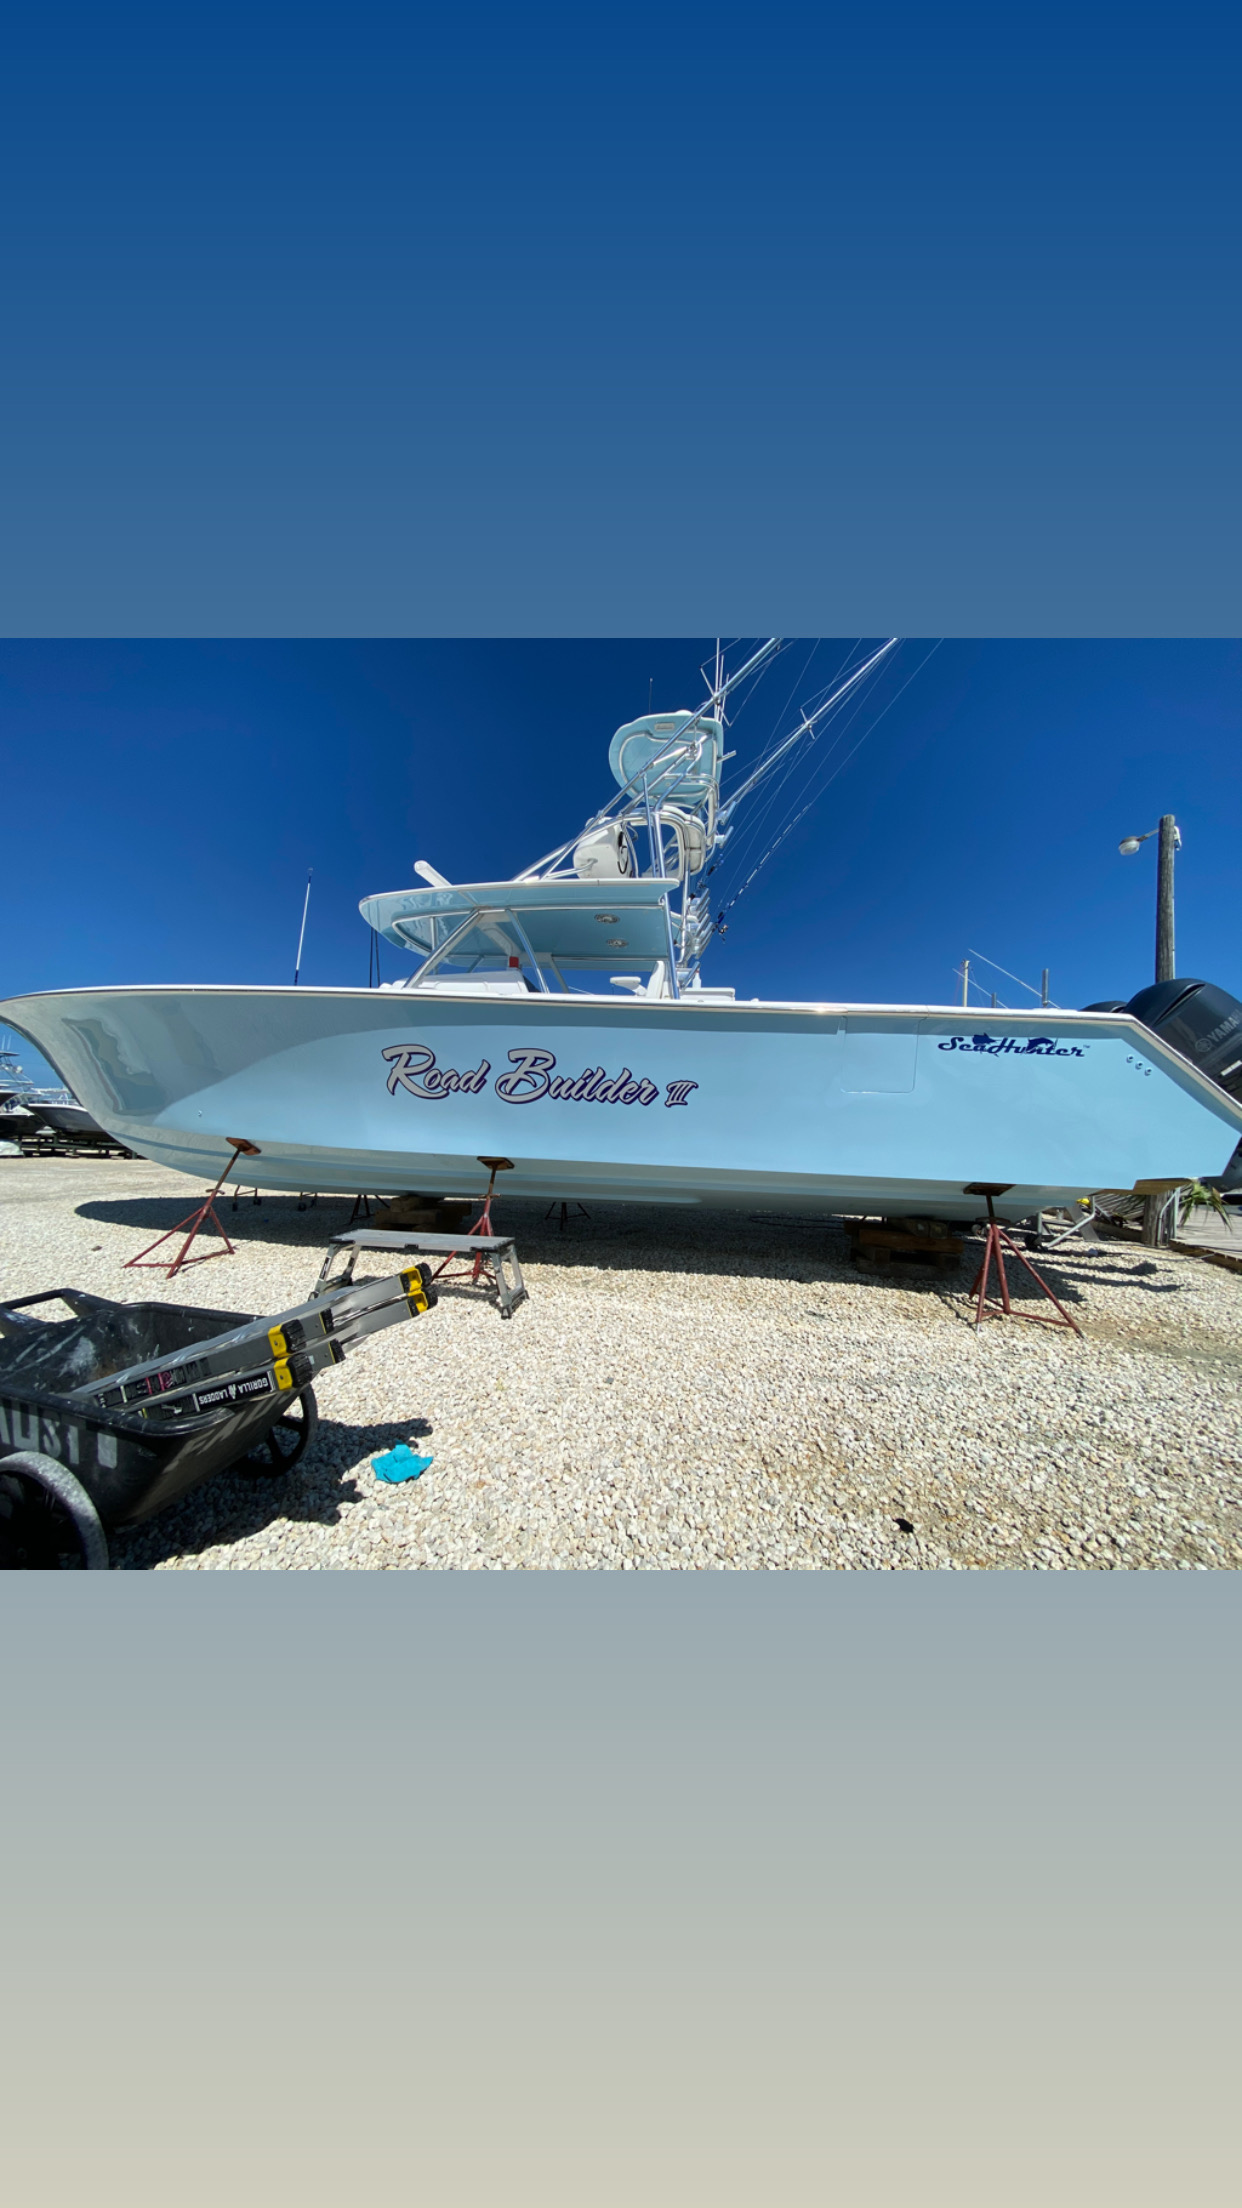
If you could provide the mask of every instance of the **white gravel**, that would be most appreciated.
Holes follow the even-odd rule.
[[[450,1289],[430,1315],[377,1336],[316,1383],[323,1423],[316,1445],[284,1482],[220,1475],[147,1526],[112,1537],[117,1569],[385,1569],[1228,1568],[1242,1563],[1242,1277],[1191,1258],[1114,1243],[1041,1266],[1084,1327],[1085,1341],[1023,1323],[970,1325],[962,1297],[971,1275],[855,1273],[841,1228],[669,1209],[602,1206],[561,1234],[539,1206],[505,1198],[496,1225],[516,1234],[531,1298],[507,1324],[479,1295]],[[140,1161],[36,1160],[0,1158],[4,1295],[72,1284],[127,1300],[151,1297],[242,1311],[279,1311],[309,1294],[329,1235],[345,1226],[349,1205],[324,1199],[302,1213],[288,1196],[223,1210],[240,1252],[178,1277],[121,1271],[122,1262],[195,1203],[198,1184]],[[392,1488],[373,1476],[371,1458],[403,1438],[435,1460],[421,1480]]]

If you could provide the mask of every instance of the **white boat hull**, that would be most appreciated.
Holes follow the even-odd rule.
[[[1102,1188],[1221,1172],[1242,1131],[1242,1108],[1126,1015],[980,1013],[921,1007],[705,1003],[543,995],[499,1001],[441,993],[202,986],[70,990],[8,1001],[0,1015],[41,1050],[99,1123],[131,1150],[193,1176],[213,1178],[228,1159],[230,1135],[258,1143],[261,1157],[241,1164],[242,1184],[294,1191],[471,1194],[484,1184],[481,1155],[513,1159],[505,1191],[544,1199],[621,1200],[782,1210],[976,1216],[967,1182],[1009,1183],[998,1212],[1013,1219]]]

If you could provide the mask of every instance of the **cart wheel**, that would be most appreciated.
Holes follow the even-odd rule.
[[[78,1480],[54,1459],[39,1452],[22,1452],[0,1459],[0,1570],[110,1569],[107,1540],[93,1502]]]
[[[292,1400],[252,1453],[238,1463],[235,1469],[249,1476],[285,1476],[300,1458],[316,1433],[319,1421],[318,1407],[313,1389],[308,1387]]]

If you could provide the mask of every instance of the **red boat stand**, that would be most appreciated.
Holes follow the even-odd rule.
[[[477,1219],[465,1232],[470,1238],[495,1236],[490,1214],[497,1171],[514,1169],[513,1161],[499,1157],[480,1157],[478,1162],[491,1172],[481,1211]],[[464,1268],[454,1272],[448,1271],[457,1253],[452,1251],[435,1270],[432,1277],[438,1281],[442,1276],[449,1280],[468,1277],[476,1285],[483,1276],[494,1285],[495,1277],[494,1270],[486,1254],[476,1251],[467,1261]]]
[[[215,1208],[215,1199],[240,1156],[256,1156],[260,1154],[259,1146],[243,1138],[226,1138],[232,1147],[233,1153],[214,1186],[209,1190],[202,1204],[127,1263],[123,1269],[147,1266],[157,1269],[163,1268],[163,1261],[151,1255],[176,1235],[187,1229],[184,1241],[173,1263],[167,1268],[166,1277],[170,1279],[182,1268],[218,1256],[235,1252]],[[187,1254],[196,1237],[209,1221],[221,1238],[223,1245],[190,1258]]]
[[[499,1157],[480,1157],[478,1162],[491,1171],[481,1214],[468,1231],[471,1236],[491,1235],[495,1232],[491,1220],[491,1208],[497,1171],[513,1169],[513,1161]]]
[[[975,1322],[977,1328],[985,1316],[1001,1318],[1018,1317],[1055,1327],[1066,1326],[1082,1338],[1082,1331],[1007,1232],[994,1217],[993,1198],[1005,1193],[1014,1184],[966,1184],[963,1193],[985,1196],[987,1202],[988,1228],[983,1259],[970,1291],[977,1300]],[[1054,1305],[1057,1317],[1035,1311],[1014,1310],[1011,1301],[1005,1265],[1006,1250],[1022,1264],[1044,1296]],[[987,1295],[993,1260],[996,1266],[1000,1297],[1000,1304]]]

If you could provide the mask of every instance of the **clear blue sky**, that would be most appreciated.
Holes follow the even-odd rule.
[[[290,981],[306,868],[315,868],[303,979],[327,984],[366,981],[369,936],[355,908],[364,893],[403,886],[421,856],[455,879],[502,879],[575,830],[613,788],[605,757],[613,728],[648,705],[698,705],[706,639],[650,642],[12,642],[0,645],[0,705],[9,829],[0,982],[3,993],[95,982]],[[927,661],[732,915],[729,934],[709,951],[704,974],[743,992],[943,1003],[954,996],[953,968],[972,947],[1033,982],[1048,965],[1054,999],[1069,1005],[1131,993],[1153,976],[1154,844],[1123,860],[1116,844],[1173,810],[1186,838],[1178,866],[1178,967],[1242,991],[1242,650],[1224,642],[945,642]],[[791,646],[743,710],[733,733],[741,763],[761,750],[787,702],[824,682],[850,645],[825,641],[800,681],[809,645]],[[924,660],[928,645],[911,641],[878,706]],[[385,945],[385,979],[410,967]],[[1001,1001],[1024,1001],[998,976]]]
[[[1236,106],[1242,23],[1236,6],[895,4],[876,9],[728,4],[415,8],[382,0],[294,8],[221,0],[209,10],[70,1],[9,11],[0,74],[0,228],[6,325],[0,372],[7,439],[0,559],[10,631],[169,633],[667,633],[692,601],[714,625],[739,569],[756,584],[730,618],[818,629],[853,622],[857,578],[881,578],[874,620],[962,631],[949,613],[902,614],[954,573],[974,590],[984,633],[1234,632],[1239,581],[1242,176]]]

